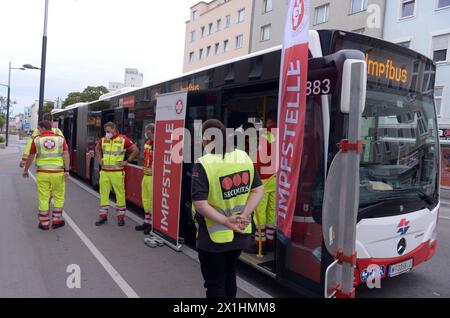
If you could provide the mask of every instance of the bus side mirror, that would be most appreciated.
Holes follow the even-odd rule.
[[[357,100],[359,105],[361,105],[361,113],[363,113],[365,108],[366,97],[367,81],[367,69],[366,62],[362,60],[351,59],[347,59],[344,63],[343,69],[342,80],[341,103],[341,112],[346,114],[350,114],[350,104]],[[357,99],[351,95],[356,93]]]

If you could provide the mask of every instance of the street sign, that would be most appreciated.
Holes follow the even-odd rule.
[[[30,123],[25,123],[25,130],[30,130],[31,128],[31,127]]]

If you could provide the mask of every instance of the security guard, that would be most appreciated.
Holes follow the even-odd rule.
[[[29,178],[29,169],[36,155],[37,174],[36,175],[39,205],[39,229],[44,230],[49,230],[50,226],[49,203],[50,196],[53,196],[54,202],[54,208],[52,216],[52,228],[56,229],[64,226],[63,213],[65,190],[65,183],[69,176],[70,159],[68,151],[68,147],[64,138],[52,132],[52,124],[48,121],[44,121],[38,124],[40,133],[37,137],[32,140],[29,156],[25,164],[23,175],[25,178]]]
[[[276,113],[270,113],[266,120],[266,131],[260,137],[259,142],[258,161],[256,165],[264,186],[264,196],[260,204],[257,208],[254,214],[254,221],[256,226],[255,233],[255,244],[249,252],[256,254],[259,253],[259,246],[261,243],[261,254],[263,255],[274,249],[274,243],[276,227],[276,182],[277,184],[275,161],[272,155],[272,147],[276,141],[275,136],[272,132],[276,127]]]
[[[152,207],[153,185],[153,147],[155,126],[154,124],[150,124],[145,127],[146,142],[144,146],[144,176],[142,180],[141,186],[142,198],[143,207],[145,212],[145,220],[143,225],[139,225],[135,227],[136,231],[144,231],[144,234],[147,235],[151,232],[152,228]]]
[[[32,138],[29,138],[25,148],[24,151],[20,164],[19,163],[20,168],[24,168],[24,167],[29,156],[32,143],[34,138],[35,138],[40,134],[38,129],[35,129],[33,133],[31,137]],[[45,115],[44,116],[44,121],[48,121],[51,123],[52,127],[51,131],[55,134],[60,136],[64,138],[64,136],[61,130],[57,128],[53,128],[53,120],[52,115],[48,114],[47,114]]]
[[[100,140],[95,149],[96,155],[99,161],[101,167],[100,176],[100,198],[99,221],[95,223],[97,227],[106,224],[108,219],[109,199],[111,188],[113,188],[116,196],[117,214],[119,227],[125,225],[126,204],[125,183],[125,167],[136,158],[139,153],[137,146],[128,138],[118,132],[114,123],[110,122],[104,125],[105,133],[105,137]],[[125,158],[127,152],[131,152],[126,162]]]
[[[219,120],[209,120],[202,126],[204,151],[208,154],[198,160],[194,167],[193,173],[191,193],[195,216],[198,227],[197,246],[202,274],[205,281],[206,294],[208,298],[236,298],[237,289],[236,284],[236,263],[243,249],[247,247],[251,241],[251,228],[249,217],[262,198],[264,189],[253,163],[247,154],[242,150],[226,151],[226,131],[224,126]],[[217,131],[222,133],[221,137],[213,136]],[[218,141],[223,140],[222,144]]]

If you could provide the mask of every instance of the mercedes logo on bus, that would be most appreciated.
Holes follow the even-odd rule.
[[[404,254],[407,248],[407,242],[405,238],[402,238],[398,244],[397,249],[397,251],[400,256]]]

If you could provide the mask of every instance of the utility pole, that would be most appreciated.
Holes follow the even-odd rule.
[[[44,106],[45,90],[45,82],[46,64],[47,42],[47,32],[48,16],[48,12],[49,0],[45,0],[45,8],[44,25],[44,29],[42,47],[41,67],[40,88],[39,103],[38,118],[38,122],[42,121],[43,117]]]

